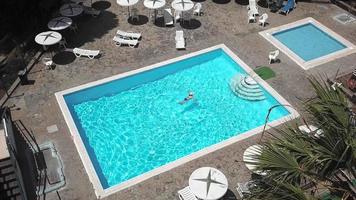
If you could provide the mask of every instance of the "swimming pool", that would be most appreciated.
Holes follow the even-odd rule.
[[[260,132],[269,108],[275,104],[289,104],[224,45],[218,45],[213,47],[137,70],[114,76],[56,93],[56,97],[64,116],[84,165],[98,197],[103,197],[196,158],[245,138],[252,136]],[[234,77],[252,75],[265,95],[264,100],[251,101],[240,98],[231,91],[230,80]],[[298,116],[295,110],[283,106],[273,110],[269,121],[272,127]],[[178,104],[190,91],[194,92],[194,98],[186,103]]]
[[[356,52],[354,45],[312,18],[308,18],[261,32],[259,33],[296,62],[304,69],[310,69],[310,68],[350,54]]]

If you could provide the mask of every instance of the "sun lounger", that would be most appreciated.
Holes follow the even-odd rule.
[[[185,49],[185,43],[184,32],[182,30],[178,30],[177,29],[175,38],[176,44],[176,49]]]
[[[164,9],[163,12],[165,26],[169,26],[174,25],[173,16],[170,8],[166,8],[168,9]]]
[[[180,11],[176,11],[175,9],[174,14],[174,19],[175,23],[179,21],[177,20],[180,20],[182,17],[182,12]]]
[[[115,41],[117,46],[127,45],[132,48],[133,48],[138,44],[138,40],[134,39],[129,39],[123,38],[119,36],[116,36],[112,39]]]
[[[256,5],[256,0],[249,0],[249,5],[247,7],[248,10],[251,11],[254,16],[259,15],[258,10],[257,3]]]
[[[74,48],[73,51],[73,52],[77,58],[78,57],[85,56],[91,59],[92,59],[99,55],[100,54],[100,50],[90,50],[78,48]]]
[[[287,15],[290,11],[291,10],[295,7],[295,0],[288,0],[287,4],[284,6],[282,8],[280,12],[285,14]]]
[[[311,125],[302,125],[298,127],[299,130],[304,133],[309,134],[314,134],[314,137],[319,138],[321,137],[319,136],[323,136],[323,132],[324,133],[322,129],[315,127],[317,126]]]
[[[247,181],[249,182],[241,183],[237,183],[237,185],[236,189],[238,193],[241,198],[245,198],[247,196],[251,194],[251,193],[250,189],[255,186],[255,185],[254,181]]]
[[[117,32],[117,36],[121,37],[125,39],[132,39],[139,40],[137,39],[141,38],[141,33],[126,32],[124,31],[118,30]]]
[[[267,18],[268,20],[268,15],[269,14],[266,13],[262,14],[259,18],[259,25],[260,23],[262,27],[263,26],[264,27],[266,23]]]
[[[189,186],[186,187],[178,191],[178,196],[180,200],[198,200],[196,196],[192,193],[189,187]]]

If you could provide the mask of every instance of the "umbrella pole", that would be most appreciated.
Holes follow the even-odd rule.
[[[128,11],[129,17],[131,17],[130,10],[130,6],[128,6]]]

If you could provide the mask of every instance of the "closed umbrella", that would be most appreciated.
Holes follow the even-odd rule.
[[[154,11],[155,17],[154,15],[154,20],[156,20],[157,13],[157,9],[159,9],[163,7],[166,3],[166,1],[164,0],[144,0],[144,5],[145,7],[150,9],[154,9],[155,13]]]
[[[130,6],[132,6],[138,3],[139,0],[117,0],[117,4],[121,6],[128,7],[128,12],[130,17],[131,16],[130,13]]]

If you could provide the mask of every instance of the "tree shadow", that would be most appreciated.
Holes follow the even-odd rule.
[[[107,11],[103,10],[105,11],[102,11],[100,16],[95,18],[90,16],[87,16],[80,19],[80,22],[78,22],[78,31],[75,33],[70,33],[70,36],[67,36],[66,40],[71,42],[69,42],[69,46],[76,47],[82,46],[85,43],[94,41],[99,38],[103,38],[101,37],[105,35],[111,30],[117,27],[118,26],[118,22],[117,15],[111,12]]]
[[[228,189],[226,193],[221,199],[222,200],[237,200],[237,198],[235,194],[234,194],[232,190]]]
[[[181,27],[185,29],[196,29],[200,27],[201,26],[201,22],[199,20],[195,19],[189,19],[191,20],[187,20],[183,22],[181,22]]]
[[[261,0],[257,2],[257,5],[264,8],[268,8],[268,4],[266,0]]]
[[[245,5],[243,6],[249,5],[249,1],[247,0],[235,0],[236,3],[240,5]]]
[[[66,65],[72,63],[76,58],[76,57],[73,52],[67,51],[64,51],[60,52],[54,55],[52,59],[55,64],[62,65]]]
[[[230,2],[232,0],[213,0],[214,3],[219,4],[226,4]]]
[[[92,7],[98,10],[105,10],[111,7],[111,3],[107,1],[96,1],[98,2],[94,2],[92,5]]]
[[[132,25],[142,25],[146,24],[149,20],[147,16],[142,15],[138,15],[138,20],[136,19],[131,18],[133,17],[128,18],[127,22],[128,20],[128,24],[129,23]]]

